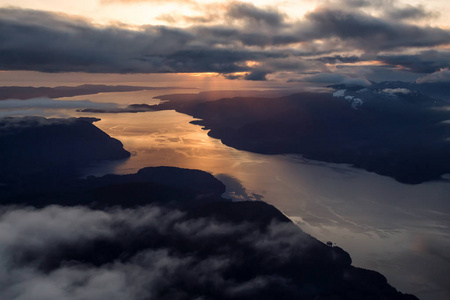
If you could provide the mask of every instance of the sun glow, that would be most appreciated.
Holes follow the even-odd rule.
[[[219,76],[219,73],[215,72],[204,72],[200,73],[188,73],[188,75],[195,77],[215,77]]]
[[[245,62],[246,66],[251,67],[259,66],[260,64],[259,62],[255,61],[247,61]]]

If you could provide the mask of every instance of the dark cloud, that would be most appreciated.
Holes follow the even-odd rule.
[[[233,19],[238,20],[243,20],[248,22],[253,25],[260,25],[281,26],[284,21],[284,16],[279,12],[275,10],[271,9],[263,9],[259,8],[254,5],[249,3],[238,2],[234,2],[229,5],[227,15]]]
[[[317,60],[326,63],[332,64],[345,63],[352,63],[357,62],[360,58],[357,56],[346,56],[337,55],[333,56],[326,56],[315,59]]]
[[[417,6],[407,5],[403,7],[397,7],[390,9],[385,12],[386,16],[395,20],[402,19],[412,19],[410,20],[427,19],[436,17],[439,15],[437,12],[433,12],[426,10],[424,6],[421,5]]]
[[[233,2],[227,6],[227,14],[215,25],[207,25],[213,15],[206,14],[204,20],[196,20],[205,24],[184,28],[166,26],[143,26],[136,30],[112,26],[98,26],[82,19],[47,12],[6,8],[0,10],[0,66],[4,70],[33,70],[45,72],[140,73],[183,72],[217,72],[231,79],[264,80],[269,73],[286,71],[296,73],[327,72],[325,63],[352,62],[363,62],[366,57],[375,56],[382,51],[389,50],[393,56],[401,56],[403,50],[412,47],[428,48],[450,43],[450,34],[447,29],[414,25],[401,21],[422,11],[421,7],[402,7],[404,16],[393,21],[385,14],[378,17],[350,9],[346,10],[334,7],[322,7],[310,12],[300,21],[289,21],[277,10],[268,8],[263,9],[247,3]],[[312,63],[305,63],[305,56],[323,56]],[[436,61],[432,71],[447,67]],[[367,1],[359,1],[355,6],[367,6]],[[355,51],[365,53],[359,57],[354,56]],[[426,60],[427,53],[416,54]],[[259,64],[248,65],[246,61],[255,61]],[[243,76],[232,74],[238,72],[247,72]],[[390,10],[398,14],[400,10]]]
[[[369,7],[383,5],[389,5],[389,3],[393,1],[389,0],[341,0],[340,3],[346,5],[350,7],[360,8],[365,7]]]
[[[287,82],[302,82],[325,83],[329,83],[327,84],[333,83],[350,85],[363,86],[369,86],[370,82],[364,78],[356,78],[337,73],[321,73],[305,77],[301,79],[291,79]]]
[[[341,4],[346,6],[349,8],[370,8],[382,11],[385,17],[396,20],[401,19],[414,19],[414,20],[431,18],[440,15],[436,12],[429,11],[422,5],[413,5],[400,3],[396,0],[341,0]]]
[[[246,51],[234,51],[218,49],[194,49],[190,50],[181,50],[168,55],[163,59],[166,65],[173,66],[174,71],[183,72],[216,72],[229,73],[249,70],[249,68],[238,64],[256,57],[260,57],[265,55],[260,55]]]
[[[199,37],[201,37],[201,42],[206,43],[210,46],[219,45],[232,45],[236,48],[242,48],[242,46],[258,46],[263,48],[267,46],[278,46],[298,42],[299,38],[289,33],[287,34],[280,33],[279,35],[272,32],[269,32],[261,28],[257,30],[254,29],[260,27],[251,27],[248,29],[233,27],[222,25],[216,25],[214,26],[197,26],[190,29],[193,32]]]
[[[304,31],[304,34],[312,38],[318,39],[323,38],[338,38],[343,42],[347,43],[347,47],[354,47],[359,49],[363,49],[368,52],[375,52],[388,49],[392,49],[408,47],[427,47],[450,44],[450,32],[444,29],[428,27],[423,27],[375,17],[361,12],[351,12],[342,10],[322,8],[306,14],[306,18],[311,22],[309,30]]]
[[[112,27],[98,28],[84,22],[63,18],[50,13],[9,9],[5,9],[0,13],[2,26],[1,24],[0,38],[4,41],[8,41],[0,46],[0,68],[5,69],[12,69],[23,70],[30,69],[49,72],[71,71],[124,73],[131,72],[161,72],[170,70],[170,66],[163,65],[160,57],[164,54],[180,48],[193,39],[191,35],[180,30],[163,27],[147,27],[142,31],[133,31]]]
[[[244,38],[237,30],[222,27],[212,28],[202,28],[198,27],[187,30],[157,26],[146,26],[140,31],[134,31],[113,27],[99,28],[83,21],[63,18],[50,13],[9,9],[3,9],[1,13],[1,24],[0,37],[4,42],[0,47],[0,69],[33,70],[49,72],[75,71],[94,72],[132,73],[141,72],[147,73],[168,72],[214,72],[225,73],[251,70],[241,64],[245,61],[285,55],[272,51],[250,51],[244,48],[237,49],[220,47],[216,49],[215,45],[229,39],[229,43]]]
[[[265,81],[266,79],[266,75],[271,72],[263,70],[256,70],[249,73],[244,76],[244,79],[248,80],[257,81]]]
[[[233,74],[220,74],[225,78],[231,80],[236,80],[243,79],[244,77],[244,75],[240,74],[235,74],[231,73]]]
[[[380,55],[376,58],[382,62],[394,66],[400,66],[413,72],[418,73],[431,73],[439,71],[442,68],[446,68],[450,67],[450,51],[441,51],[432,50],[428,51],[423,51],[418,54],[410,55]]]

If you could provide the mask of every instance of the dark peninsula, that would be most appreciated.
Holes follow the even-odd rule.
[[[289,95],[290,91],[280,91],[272,90],[266,91],[232,90],[230,91],[206,91],[195,94],[191,94],[187,93],[183,94],[173,94],[154,97],[157,99],[167,98],[174,102],[181,104],[186,103],[190,106],[204,102],[214,101],[226,97],[234,97],[238,96],[243,97],[256,96],[264,98],[277,97]],[[78,112],[101,113],[131,113],[146,112],[160,110],[160,106],[155,107],[155,105],[141,104],[132,104],[122,108],[98,109],[100,108],[86,108],[77,110]]]
[[[333,93],[299,93],[288,96],[267,98],[259,97],[238,97],[204,101],[201,95],[197,98],[193,95],[186,98],[170,95],[160,96],[164,101],[153,109],[158,110],[173,109],[202,120],[192,122],[210,130],[208,135],[222,140],[224,144],[238,149],[266,154],[300,154],[309,159],[338,163],[347,163],[371,172],[392,177],[401,183],[416,184],[431,180],[439,180],[443,174],[450,173],[450,145],[448,141],[450,134],[448,102],[429,97],[418,91],[412,91],[392,85],[381,90],[375,84],[373,88],[339,86],[340,90]]]
[[[124,149],[121,142],[109,136],[92,123],[100,119],[92,118],[75,118],[61,119],[55,118],[35,117],[8,117],[0,119],[0,184],[0,191],[7,188],[11,184],[20,188],[27,189],[34,185],[38,186],[60,180],[65,177],[76,177],[78,168],[88,166],[93,163],[102,160],[115,160],[128,158],[131,154]]]

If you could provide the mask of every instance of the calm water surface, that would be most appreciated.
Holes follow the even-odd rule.
[[[207,132],[200,127],[189,123],[194,118],[171,111],[152,112],[131,114],[83,114],[65,111],[67,115],[100,117],[102,121],[95,123],[98,127],[121,141],[126,149],[133,153],[130,159],[112,163],[106,162],[84,170],[85,175],[122,174],[133,173],[145,166],[172,166],[205,170],[213,174],[227,185],[227,197],[238,200],[261,199],[275,206],[286,214],[304,230],[321,241],[331,241],[351,254],[354,265],[379,271],[385,275],[390,283],[403,292],[414,293],[422,299],[450,299],[450,287],[448,280],[450,273],[450,183],[446,181],[425,183],[418,185],[405,185],[388,178],[340,164],[331,164],[305,160],[296,155],[270,156],[240,151],[223,145],[220,141],[207,136]],[[97,102],[115,102],[123,106],[133,103],[159,103],[151,97],[168,92],[164,91],[144,91],[140,92],[113,93],[64,98],[60,100],[76,100],[87,99]],[[53,115],[47,110],[46,115]]]

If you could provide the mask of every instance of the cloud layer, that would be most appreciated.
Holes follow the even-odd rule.
[[[445,68],[433,73],[427,75],[418,79],[417,82],[418,83],[437,82],[450,82],[450,70],[447,68]]]
[[[235,252],[229,251],[231,246],[248,247],[258,258],[271,260],[266,262],[273,266],[284,263],[304,252],[311,242],[306,235],[300,235],[294,226],[272,223],[265,234],[252,223],[235,224],[217,221],[210,218],[187,219],[184,212],[154,206],[123,210],[96,211],[81,207],[66,208],[54,206],[40,209],[3,207],[0,216],[0,295],[1,299],[20,300],[85,299],[186,299],[195,294],[202,299],[224,296],[230,298],[256,294],[272,285],[285,285],[289,291],[289,280],[278,275],[264,274],[244,280],[226,274],[240,264],[245,265],[240,247]],[[236,241],[229,244],[223,242],[232,240]]]
[[[45,72],[139,73],[215,72],[231,79],[266,80],[273,74],[289,73],[295,79],[318,73],[337,73],[348,76],[342,65],[358,62],[358,68],[369,69],[374,60],[392,70],[400,68],[422,73],[432,73],[449,66],[449,50],[440,47],[450,44],[450,30],[422,25],[409,21],[430,18],[437,15],[421,6],[401,5],[394,1],[380,1],[376,6],[373,2],[346,0],[337,5],[319,6],[297,21],[272,7],[260,7],[250,3],[232,2],[220,5],[220,13],[199,10],[202,14],[197,17],[179,16],[169,16],[175,24],[178,18],[193,22],[187,27],[147,25],[132,29],[122,25],[99,26],[87,20],[71,16],[41,11],[6,8],[0,9],[0,37],[3,42],[0,46],[0,70],[35,70]],[[381,10],[376,14],[367,12],[368,8]],[[332,56],[343,60],[331,60]]]

